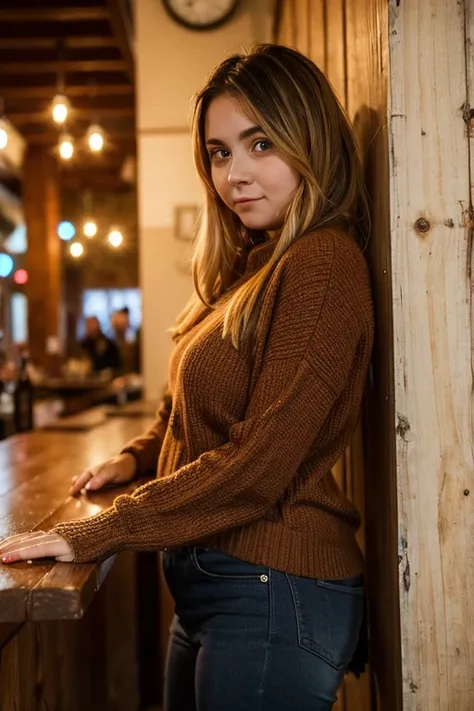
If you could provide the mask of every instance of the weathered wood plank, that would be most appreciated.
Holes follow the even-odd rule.
[[[397,461],[403,692],[403,711],[472,711],[474,695],[474,606],[471,599],[474,582],[474,435],[472,427],[473,410],[472,231],[466,211],[470,201],[467,133],[461,107],[469,103],[465,42],[473,41],[464,25],[468,7],[472,13],[472,0],[434,0],[418,3],[390,3],[391,120],[390,137],[391,225],[397,437]]]

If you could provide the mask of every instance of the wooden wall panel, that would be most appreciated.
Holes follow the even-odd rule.
[[[309,34],[309,47],[308,52],[305,52],[318,66],[322,71],[326,72],[326,44],[325,21],[326,11],[325,0],[312,0],[308,14]]]
[[[372,232],[366,255],[370,264],[375,306],[376,336],[364,418],[365,466],[365,519],[367,574],[371,628],[371,660],[377,688],[383,700],[382,711],[393,711],[401,709],[400,650],[400,621],[398,591],[397,491],[395,449],[392,301],[389,213],[388,96],[388,17],[386,0],[345,0],[346,92],[348,113],[354,124],[363,159],[366,182],[372,204]]]
[[[301,52],[309,56],[311,45],[311,21],[313,10],[311,0],[297,0],[295,3],[295,17],[296,21],[295,34],[296,34],[295,47]]]
[[[345,4],[344,0],[331,0],[331,4],[327,8],[325,15],[325,44],[326,50],[325,65],[326,75],[333,87],[343,107],[347,105],[346,63],[345,10]]]
[[[390,139],[391,226],[395,367],[395,400],[396,414],[403,702],[403,711],[472,711],[474,704],[474,602],[474,511],[473,352],[472,261],[473,219],[469,164],[469,108],[474,102],[471,53],[473,0],[428,0],[416,3],[390,3],[391,120]]]
[[[297,9],[298,0],[279,0],[277,11],[278,13],[278,23],[275,29],[275,41],[281,44],[296,48],[297,42],[297,31],[296,27]]]

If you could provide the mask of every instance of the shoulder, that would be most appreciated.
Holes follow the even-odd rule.
[[[306,289],[310,292],[322,288],[335,288],[346,293],[358,292],[363,293],[370,292],[370,284],[369,273],[366,261],[362,252],[352,236],[345,232],[327,229],[308,233],[297,239],[286,251],[280,259],[277,268],[278,278],[289,285],[297,283],[300,288]]]
[[[346,268],[358,270],[366,276],[368,272],[365,259],[359,247],[353,237],[349,234],[338,230],[322,229],[304,235],[296,240],[288,249],[282,257],[282,262],[289,267],[299,266],[303,270],[309,270],[317,264],[329,265],[334,269]]]
[[[279,300],[284,301],[294,314],[296,310],[314,311],[319,319],[324,311],[342,324],[348,321],[357,323],[364,329],[372,330],[373,314],[372,295],[368,267],[362,252],[352,236],[344,232],[330,229],[309,233],[296,240],[280,258],[276,271]]]

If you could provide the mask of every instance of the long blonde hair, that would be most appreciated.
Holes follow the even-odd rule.
[[[243,253],[255,236],[220,199],[212,182],[210,161],[206,147],[205,126],[206,113],[212,100],[225,93],[237,99],[246,113],[259,125],[285,161],[299,172],[301,181],[288,206],[274,252],[269,262],[234,290],[226,301],[223,331],[223,338],[229,337],[235,348],[253,338],[264,290],[275,265],[291,244],[302,235],[324,226],[336,227],[352,232],[358,241],[366,241],[369,223],[367,202],[361,165],[352,128],[346,115],[325,76],[313,62],[295,50],[280,45],[264,44],[256,47],[252,53],[231,56],[217,67],[195,99],[193,122],[193,146],[196,169],[205,189],[204,203],[197,235],[192,267],[194,293],[171,330],[175,339],[185,333],[203,317],[232,286],[238,276],[238,265]]]

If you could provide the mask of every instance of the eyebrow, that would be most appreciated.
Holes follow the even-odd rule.
[[[244,130],[240,132],[239,136],[239,140],[242,141],[248,138],[257,133],[263,133],[264,131],[260,125],[255,125]],[[225,142],[219,139],[215,138],[210,138],[206,141],[206,145],[226,146]]]

